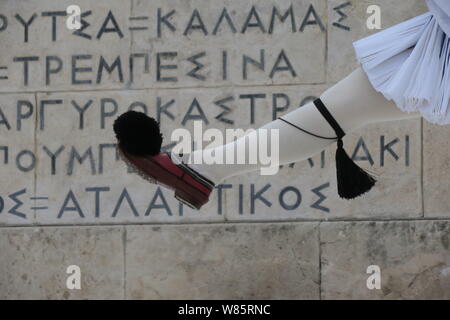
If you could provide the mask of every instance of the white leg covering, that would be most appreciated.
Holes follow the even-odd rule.
[[[421,117],[419,112],[408,113],[401,110],[391,101],[387,100],[382,94],[374,90],[363,70],[358,68],[348,76],[324,92],[320,98],[346,134],[372,123],[415,118]],[[275,120],[256,130],[256,134],[259,136],[260,129],[279,129],[279,165],[286,164],[306,159],[324,150],[327,146],[335,141],[315,137],[303,132],[280,120]],[[282,118],[304,129],[321,136],[332,137],[336,136],[333,129],[312,102],[287,113]],[[192,164],[193,168],[210,179],[217,184],[229,177],[260,169],[261,164]],[[192,153],[218,152],[223,151],[226,155],[231,149],[235,150],[248,144],[249,136],[244,136],[231,143],[211,149],[197,150]]]

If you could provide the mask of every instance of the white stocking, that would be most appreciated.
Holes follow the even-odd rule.
[[[358,68],[341,81],[324,92],[320,97],[322,101],[344,131],[347,134],[368,124],[385,121],[400,120],[420,117],[420,112],[408,113],[400,110],[393,102],[388,100],[380,93],[374,90],[363,70]],[[324,150],[327,146],[336,141],[315,137],[301,131],[282,121],[277,119],[256,130],[258,136],[261,129],[279,129],[279,165],[296,162],[306,159]],[[336,133],[312,102],[285,114],[282,118],[310,132],[327,137],[336,137]],[[261,164],[189,164],[196,170],[210,179],[217,184],[229,177],[261,169]],[[224,154],[248,144],[248,136],[244,136],[231,143],[211,149],[193,151],[194,159],[200,153],[224,151]]]

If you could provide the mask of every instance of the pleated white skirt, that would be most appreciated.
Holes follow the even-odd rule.
[[[357,58],[374,88],[388,99],[394,101],[398,108],[406,112],[419,111],[425,119],[432,123],[441,125],[450,124],[450,39],[440,27],[432,14],[428,12],[357,41],[353,43]]]

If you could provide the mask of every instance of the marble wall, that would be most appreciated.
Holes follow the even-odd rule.
[[[449,220],[450,216],[448,128],[416,119],[370,125],[345,137],[346,149],[360,166],[378,174],[378,183],[371,192],[350,202],[337,197],[333,145],[307,160],[281,168],[277,176],[260,176],[258,171],[229,179],[217,187],[210,202],[198,212],[178,203],[166,189],[151,185],[130,172],[116,154],[112,125],[116,116],[130,109],[144,112],[160,121],[166,150],[171,149],[170,133],[177,128],[192,129],[194,120],[201,120],[205,128],[255,128],[308,102],[357,67],[351,42],[378,31],[367,29],[368,5],[379,5],[383,29],[427,11],[423,0],[389,1],[302,0],[252,1],[222,0],[77,0],[5,0],[0,2],[0,136],[0,299],[284,299],[430,299],[449,298],[450,286]],[[69,30],[66,8],[74,3],[81,8],[81,29]],[[81,272],[81,289],[66,288],[69,265],[78,265]],[[381,273],[381,288],[369,289],[367,267],[378,266]]]

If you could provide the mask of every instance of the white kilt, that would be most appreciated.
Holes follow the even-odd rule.
[[[425,119],[432,123],[444,125],[450,123],[450,39],[441,26],[450,26],[450,16],[441,13],[438,20],[434,9],[433,12],[428,12],[361,39],[353,43],[357,58],[374,88],[381,93],[388,99],[394,101],[398,108],[406,112],[419,111]],[[439,3],[440,0],[430,0],[428,4],[430,9],[435,5],[434,1]],[[447,4],[450,4],[450,0],[445,0]]]

